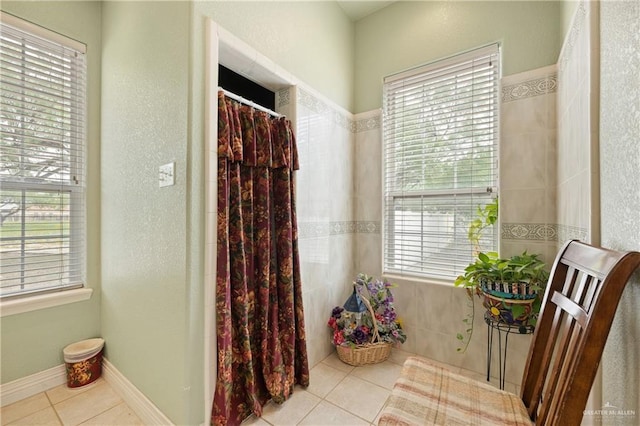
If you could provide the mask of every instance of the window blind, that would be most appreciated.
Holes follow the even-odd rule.
[[[0,128],[0,298],[78,287],[83,285],[85,266],[85,130],[86,65],[84,45],[6,14],[2,12],[0,26],[0,85],[1,89]]]
[[[498,101],[500,70],[500,53],[498,44],[482,48],[385,78],[383,92],[384,188],[384,230],[383,247],[385,272],[446,280],[453,279],[462,272],[472,259],[473,250],[467,236],[469,224],[479,207],[489,203],[497,194],[497,151],[499,130]],[[485,233],[481,245],[484,250],[494,250],[497,245],[497,229]]]

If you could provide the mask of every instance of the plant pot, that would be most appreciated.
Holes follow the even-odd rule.
[[[499,297],[483,291],[483,305],[487,310],[488,314],[495,320],[508,324],[514,324],[519,325],[526,324],[533,311],[533,304],[535,300],[535,296],[527,299],[519,299]],[[518,314],[514,319],[514,309]]]
[[[515,299],[520,300],[535,299],[537,294],[535,287],[526,282],[514,282],[492,281],[481,279],[480,282],[482,292],[503,299]]]

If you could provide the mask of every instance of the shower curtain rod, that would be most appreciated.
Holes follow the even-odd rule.
[[[284,115],[280,114],[262,106],[252,101],[235,94],[221,87],[218,87],[218,90],[223,92],[226,96],[246,105],[248,105],[256,109],[267,113],[274,117],[279,118],[284,117]]]

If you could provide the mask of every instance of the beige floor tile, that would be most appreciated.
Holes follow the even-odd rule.
[[[45,408],[50,407],[49,401],[44,393],[40,393],[30,397],[13,403],[1,408],[0,411],[1,424],[5,425],[35,413]]]
[[[69,388],[66,384],[58,386],[45,392],[46,394],[52,404],[56,404],[72,397],[76,396],[93,388],[104,382],[104,378],[100,378],[92,383],[87,385],[75,388]]]
[[[402,350],[397,348],[393,348],[389,357],[388,361],[401,365],[403,365],[407,358],[414,355],[414,354]]]
[[[348,376],[336,386],[336,388],[329,393],[326,400],[370,422],[374,420],[383,405],[390,394],[390,390],[381,387],[356,377]]]
[[[75,426],[100,414],[117,405],[122,402],[120,398],[105,381],[87,391],[54,405],[55,410],[65,426]]]
[[[391,362],[385,361],[385,362],[357,367],[352,371],[351,376],[357,377],[390,390],[392,389],[401,372],[402,366]]]
[[[428,360],[428,362],[434,365],[439,367],[444,368],[455,373],[459,373],[461,369],[460,367],[448,364],[431,359],[427,358],[426,358],[424,358]]]
[[[347,364],[341,361],[335,352],[334,352],[321,362],[333,368],[349,373],[356,367]]]
[[[480,381],[487,382],[486,378],[486,374],[462,368],[460,368],[459,373],[461,375]],[[498,380],[499,379],[495,379],[495,383],[497,384]],[[493,382],[494,378],[492,378]]]
[[[362,419],[332,404],[322,400],[298,425],[321,426],[339,425],[344,426],[369,425],[369,422]]]
[[[244,426],[269,426],[270,424],[265,421],[261,418],[257,417],[254,415],[252,415],[244,421],[243,421],[241,425]]]
[[[384,410],[384,404],[383,406],[378,413],[375,419],[372,423],[372,425],[378,425],[380,418],[382,414],[383,408]]]
[[[296,388],[291,398],[282,404],[269,403],[264,408],[262,418],[266,421],[274,425],[295,425],[303,419],[322,399],[300,388]]]
[[[310,370],[310,384],[307,391],[323,399],[342,379],[347,376],[347,372],[336,369],[326,364],[320,363]]]
[[[38,425],[57,426],[61,425],[53,407],[50,406],[30,415],[8,424],[8,426],[29,425]]]
[[[143,426],[144,424],[132,410],[123,402],[97,416],[90,419],[80,424],[85,425],[98,425],[111,426],[115,425],[122,426]]]

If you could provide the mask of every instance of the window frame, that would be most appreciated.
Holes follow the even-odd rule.
[[[12,191],[21,192],[24,204],[25,197],[48,193],[55,193],[69,197],[69,226],[66,238],[64,228],[56,237],[69,239],[69,254],[60,254],[60,262],[69,264],[59,273],[60,277],[53,284],[39,289],[27,288],[23,291],[0,296],[1,315],[5,316],[90,299],[93,289],[84,288],[86,284],[87,241],[86,224],[87,214],[86,197],[87,187],[86,183],[87,117],[87,98],[88,86],[86,77],[88,69],[86,58],[86,45],[77,41],[7,13],[0,11],[0,19],[3,28],[6,26],[25,34],[27,42],[35,45],[39,43],[39,39],[66,50],[72,50],[76,56],[82,55],[80,62],[74,62],[68,75],[74,83],[70,85],[70,119],[69,137],[57,142],[63,144],[69,143],[70,150],[75,151],[63,163],[68,169],[70,181],[48,182],[44,180],[37,182],[29,182],[25,179],[8,176],[1,180],[2,191]],[[22,237],[7,237],[13,240],[19,239],[23,244],[30,238],[22,232]],[[74,277],[70,282],[65,282],[62,276],[67,274]],[[21,229],[25,228],[26,219],[23,213]],[[79,63],[82,67],[79,74],[74,67]],[[63,215],[64,209],[55,211]],[[44,68],[50,73],[54,68]],[[26,270],[22,261],[22,271]],[[26,252],[18,255],[24,257]],[[29,87],[25,85],[15,87]]]
[[[402,266],[402,261],[392,261],[393,242],[397,240],[393,227],[396,210],[396,200],[416,199],[467,196],[487,204],[493,201],[498,195],[499,165],[500,111],[501,47],[498,42],[469,51],[385,77],[383,84],[383,124],[382,141],[383,145],[382,166],[383,189],[382,210],[383,217],[382,226],[382,248],[383,274],[396,277],[405,277],[412,280],[445,283],[452,283],[456,275],[462,273],[467,264],[473,261],[473,249],[469,242],[469,258],[456,269],[452,275],[435,274],[423,266],[421,271],[412,270]],[[398,145],[397,138],[389,129],[389,121],[398,117],[391,117],[388,109],[389,95],[387,91],[392,84],[430,74],[446,73],[447,67],[454,67],[458,64],[487,55],[495,55],[498,64],[493,64],[497,71],[492,80],[492,97],[495,108],[492,119],[493,132],[492,145],[492,165],[491,170],[493,177],[490,185],[473,186],[442,189],[401,190],[388,188],[390,184],[389,168],[396,168],[401,161],[387,158],[394,155],[398,157],[397,145],[390,148],[389,144]],[[499,246],[498,225],[486,231],[489,235],[484,237],[482,249],[486,251],[497,251]],[[420,256],[425,257],[423,228],[418,236],[420,240]],[[420,222],[424,224],[425,207],[420,207]],[[468,231],[460,225],[454,225],[457,232]],[[409,248],[410,244],[405,242],[401,249]],[[459,148],[455,148],[447,152],[454,152]]]

